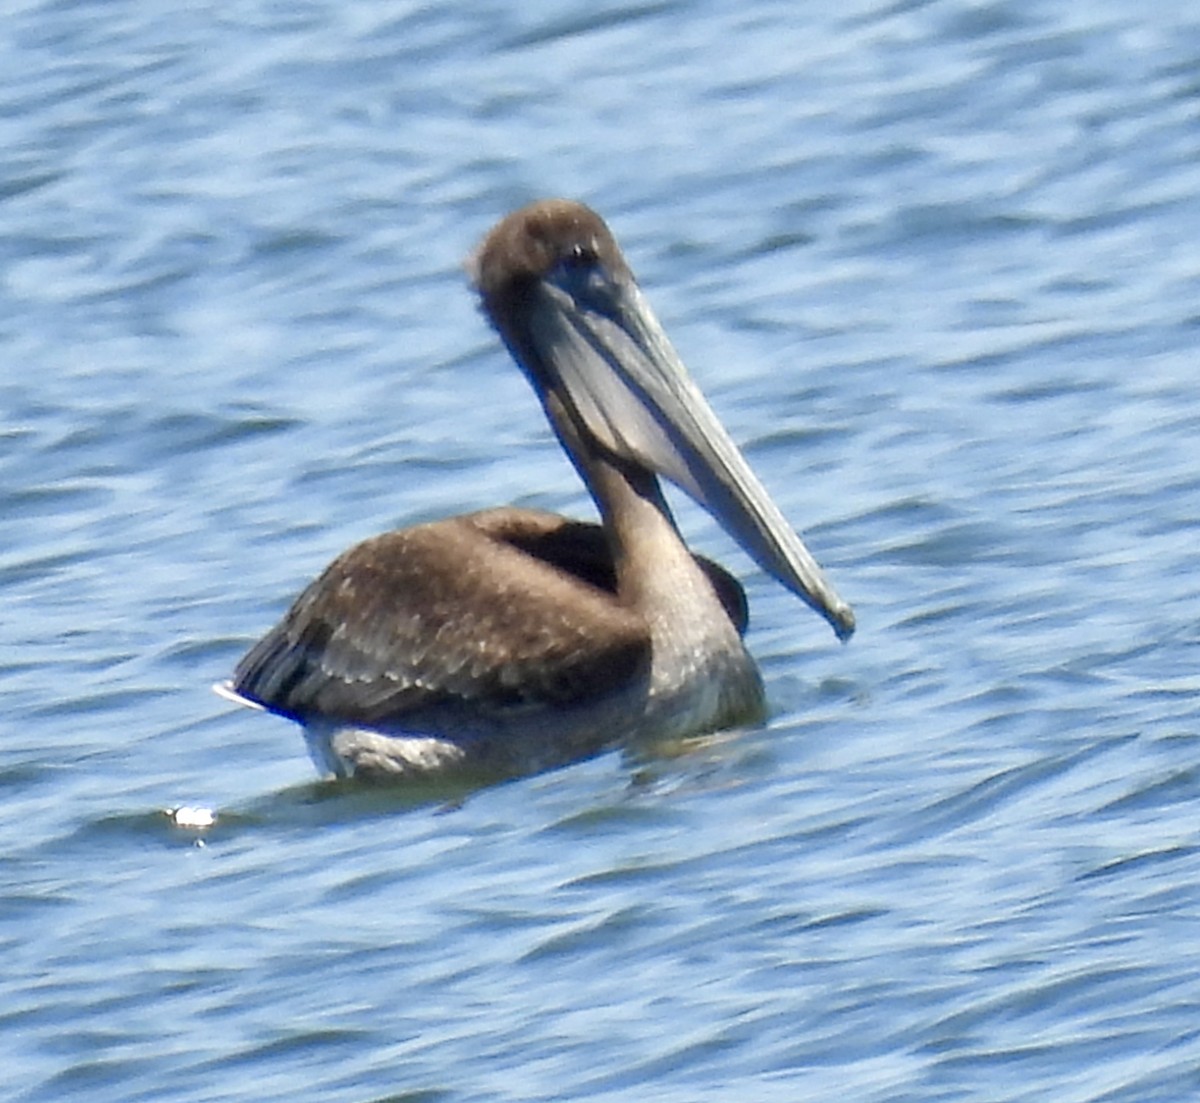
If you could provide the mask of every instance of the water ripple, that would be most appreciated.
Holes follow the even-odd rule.
[[[190,7],[163,21],[126,0],[103,6],[26,0],[7,12],[0,70],[3,373],[0,434],[0,676],[4,698],[0,1021],[20,1040],[5,1073],[16,1098],[411,1101],[751,1097],[1173,1103],[1198,1091],[1197,983],[1185,967],[1198,912],[1195,557],[1198,103],[1196,15],[1180,0],[1154,7],[890,2],[803,11],[777,0],[512,9],[364,3]],[[525,385],[475,311],[460,261],[501,210],[546,192],[583,196],[608,215],[672,337],[736,438],[859,612],[859,634],[844,648],[694,510],[678,505],[685,533],[744,577],[773,716],[765,728],[615,755],[514,784],[384,790],[316,783],[292,725],[231,710],[208,691],[305,582],[346,545],[390,526],[508,501],[582,513],[589,506]]]

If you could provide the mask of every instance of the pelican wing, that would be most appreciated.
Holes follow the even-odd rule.
[[[531,706],[588,704],[630,684],[650,665],[650,642],[645,625],[602,587],[607,566],[595,539],[551,538],[562,519],[527,510],[495,510],[392,532],[361,543],[341,556],[301,594],[282,621],[245,656],[235,671],[232,688],[245,699],[302,722],[312,717],[388,729],[421,731],[423,716],[462,708],[482,717]],[[556,551],[544,558],[537,555],[537,544],[548,539]]]

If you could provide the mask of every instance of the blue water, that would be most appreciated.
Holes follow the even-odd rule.
[[[551,1100],[1164,1103],[1200,1097],[1200,580],[1195,553],[1200,512],[1200,11],[1193,2],[683,2],[424,5],[376,0],[158,5],[27,0],[7,6],[0,35],[0,536],[0,1049],[8,1098],[23,1100],[388,1103]],[[460,264],[487,227],[510,207],[547,193],[583,198],[606,215],[693,374],[860,617],[848,646],[753,566],[705,516],[680,504],[689,537],[746,579],[772,721],[651,761],[617,755],[476,793],[365,791],[316,785],[298,733],[281,720],[231,709],[208,691],[326,561],[356,540],[394,525],[510,501],[586,515],[590,505],[522,380],[475,311]],[[215,810],[213,828],[181,829],[163,812],[184,804]]]

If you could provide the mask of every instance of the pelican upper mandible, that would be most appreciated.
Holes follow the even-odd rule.
[[[742,642],[748,616],[742,586],[722,567],[688,551],[664,498],[658,478],[670,480],[711,513],[765,570],[824,617],[843,640],[854,631],[854,617],[767,493],[691,379],[646,301],[608,228],[598,215],[580,203],[558,199],[537,201],[506,216],[488,233],[471,261],[472,280],[489,319],[534,388],[550,422],[598,507],[600,524],[571,520],[539,510],[503,507],[408,527],[366,540],[341,555],[298,597],[282,620],[248,651],[220,693],[301,723],[317,768],[336,776],[403,777],[464,769],[502,776],[550,768],[635,738],[697,734],[762,719],[765,695],[758,669]]]

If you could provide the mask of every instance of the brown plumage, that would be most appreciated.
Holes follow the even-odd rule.
[[[409,775],[471,764],[508,773],[557,764],[632,736],[696,732],[756,718],[763,708],[761,681],[740,639],[748,621],[743,589],[723,568],[686,550],[656,479],[665,473],[712,511],[766,568],[848,635],[854,622],[689,380],[641,296],[612,236],[596,214],[580,204],[550,199],[515,212],[493,228],[473,260],[473,276],[485,310],[538,393],[547,416],[600,508],[602,525],[572,521],[537,510],[500,508],[410,527],[367,540],[340,556],[300,595],[282,621],[246,654],[223,693],[302,723],[318,766],[335,774]]]

